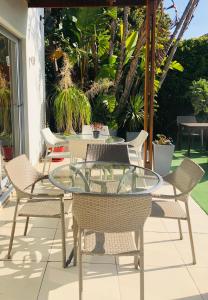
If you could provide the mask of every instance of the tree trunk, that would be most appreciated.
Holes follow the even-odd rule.
[[[109,54],[110,58],[113,55],[115,43],[116,27],[116,21],[114,18],[111,22],[110,29],[110,34],[111,38],[110,39]]]
[[[126,45],[126,41],[128,34],[128,19],[129,11],[130,11],[129,7],[124,7],[124,11],[123,24],[124,24],[123,29],[123,34],[121,42],[121,48],[119,64],[116,75],[115,84],[115,90],[117,90],[117,86],[119,85],[120,80],[122,76],[122,72],[125,59]]]
[[[169,68],[174,56],[176,51],[185,31],[187,30],[188,26],[191,21],[193,17],[194,10],[195,10],[199,2],[199,0],[190,0],[185,10],[182,18],[183,18],[182,22],[180,24],[181,28],[177,38],[174,43],[172,47],[173,48],[170,48],[169,54],[164,66],[162,76],[161,74],[159,87],[160,89],[167,75]],[[179,30],[179,28],[177,28],[177,33]]]

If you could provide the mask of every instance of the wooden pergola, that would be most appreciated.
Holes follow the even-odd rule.
[[[154,104],[154,98],[155,90],[154,92],[155,69],[155,39],[156,17],[156,12],[159,4],[161,0],[28,0],[28,7],[51,8],[90,7],[109,7],[116,6],[120,7],[131,6],[135,6],[139,7],[146,6],[145,34],[146,39],[145,44],[145,53],[146,57],[145,68],[145,77],[144,100],[144,130],[148,131],[149,135],[148,141],[145,144],[144,152],[144,156],[145,166],[152,168],[152,161],[153,153],[152,149],[153,133]],[[146,154],[149,152],[149,155]]]

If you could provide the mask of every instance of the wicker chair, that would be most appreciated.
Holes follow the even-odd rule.
[[[130,164],[129,154],[128,150],[128,146],[125,144],[88,144],[87,146],[86,161],[107,162],[119,163],[124,164]],[[93,183],[94,186],[96,185],[100,186],[101,190],[103,193],[111,188],[112,190],[116,190],[117,187],[118,189],[119,184],[118,180],[114,175],[112,170],[112,178],[110,179],[105,179],[99,180],[90,179],[91,188]],[[124,169],[123,172],[125,171]],[[101,172],[100,175],[101,177]]]
[[[135,267],[138,268],[138,263],[140,267],[140,299],[144,300],[144,268],[143,227],[146,220],[149,215],[151,208],[151,195],[131,196],[123,196],[119,195],[111,196],[101,196],[90,194],[75,194],[73,202],[72,211],[74,217],[75,223],[74,227],[78,228],[78,248],[79,270],[79,299],[82,300],[83,283],[82,272],[82,255],[109,255],[118,256],[127,255],[135,257]],[[135,232],[135,240],[134,240],[132,232]],[[141,242],[138,248],[138,240]],[[82,242],[84,238],[84,244]]]
[[[90,125],[83,125],[82,128],[82,134],[88,135],[92,135],[92,126]],[[103,126],[100,132],[102,136],[103,135],[108,136],[110,135],[108,126]]]
[[[70,158],[71,156],[70,152],[53,152],[54,148],[57,147],[64,146],[68,146],[68,141],[66,141],[62,139],[57,138],[51,131],[50,128],[45,128],[41,130],[41,134],[43,138],[46,145],[46,151],[44,159],[43,172],[44,174],[45,172],[46,164],[48,160],[50,161],[48,171],[49,173],[50,169],[51,162],[53,158],[57,159],[64,158]],[[49,150],[51,147],[51,151]]]
[[[78,158],[82,160],[85,160],[86,156],[87,148],[88,144],[104,144],[105,142],[105,140],[100,139],[94,140],[96,139],[71,139],[69,142],[70,151],[72,159],[76,161]]]
[[[88,144],[87,146],[86,157],[86,161],[95,161],[110,162],[114,162],[130,164],[129,154],[128,147],[126,144]]]
[[[204,171],[199,165],[195,164],[191,159],[185,158],[179,167],[173,172],[164,177],[164,180],[171,185],[172,185],[174,194],[172,195],[161,195],[157,194],[153,195],[152,209],[151,216],[154,217],[164,218],[177,219],[179,228],[180,235],[180,239],[183,238],[180,220],[187,220],[189,233],[193,260],[193,264],[196,264],[196,260],[193,240],[191,224],[188,202],[188,200],[190,193],[204,175]],[[185,206],[185,211],[178,202],[180,201],[184,202]],[[174,199],[176,201],[170,201]]]
[[[42,194],[34,193],[35,184],[39,181],[48,178],[40,173],[31,165],[29,161],[25,155],[22,155],[15,158],[8,162],[5,166],[5,170],[8,177],[15,189],[16,190],[17,198],[16,204],[14,212],[12,229],[11,234],[8,252],[8,258],[11,258],[11,253],[15,231],[16,224],[16,220],[17,216],[21,216],[26,217],[26,223],[24,233],[26,235],[28,226],[29,218],[34,217],[61,218],[62,232],[62,245],[63,267],[65,267],[66,258],[65,235],[65,229],[64,206],[64,196],[61,192],[54,195],[48,194],[46,193]],[[22,198],[29,200],[26,203],[22,208],[18,210],[18,206]]]
[[[128,142],[129,147],[130,159],[132,161],[137,160],[139,166],[143,166],[142,149],[143,145],[146,140],[148,136],[148,132],[144,131],[146,130],[141,130],[137,137],[133,140]]]

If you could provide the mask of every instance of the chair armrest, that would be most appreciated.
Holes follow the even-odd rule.
[[[174,195],[158,194],[151,194],[153,198],[160,199],[176,200],[183,201],[183,202],[187,201],[188,197],[188,194],[186,193],[181,193],[179,194]]]

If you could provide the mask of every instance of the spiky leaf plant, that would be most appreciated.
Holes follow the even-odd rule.
[[[74,132],[74,129],[79,130],[82,124],[90,124],[91,114],[91,109],[90,104],[88,99],[82,90],[78,89],[73,83],[71,77],[71,72],[72,66],[68,58],[67,54],[64,54],[64,60],[63,65],[60,76],[61,78],[59,83],[57,95],[54,102],[55,116],[56,122],[58,129],[65,131],[66,133],[70,133]]]

